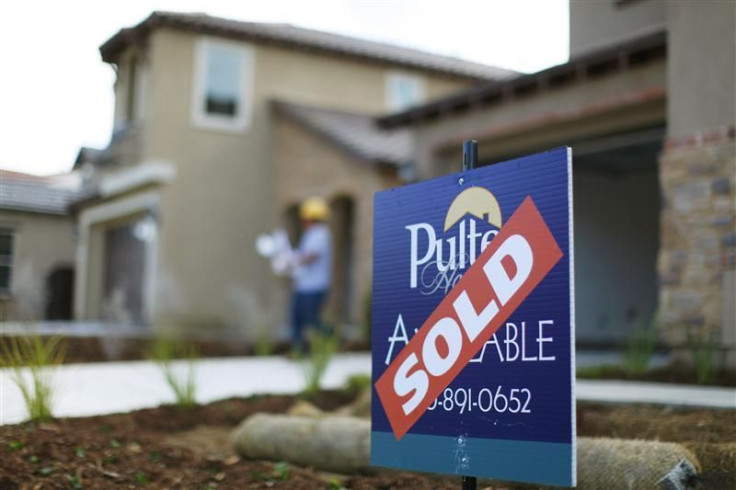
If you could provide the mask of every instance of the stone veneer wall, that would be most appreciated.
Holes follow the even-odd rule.
[[[734,322],[736,291],[733,284],[736,271],[736,145],[733,126],[706,134],[699,134],[683,139],[668,141],[660,158],[660,180],[663,199],[661,214],[661,240],[658,265],[660,283],[659,302],[659,320],[663,338],[680,358],[685,358],[689,350],[689,337],[701,341],[711,334],[717,340],[725,356],[725,362],[732,368],[736,367],[736,326]]]

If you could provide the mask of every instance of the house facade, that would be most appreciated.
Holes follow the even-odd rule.
[[[115,128],[109,147],[76,162],[87,176],[89,196],[75,205],[78,233],[75,314],[78,319],[102,319],[140,324],[165,324],[220,336],[224,328],[252,328],[254,309],[272,313],[271,324],[284,324],[286,284],[273,276],[266,261],[254,252],[256,236],[288,223],[298,202],[308,195],[320,195],[333,204],[333,230],[344,266],[336,266],[336,293],[331,306],[336,321],[357,323],[358,305],[370,284],[366,277],[370,259],[370,201],[372,192],[398,183],[404,162],[401,151],[387,156],[363,155],[349,144],[340,144],[340,126],[325,131],[316,120],[326,113],[356,121],[421,103],[484,81],[513,77],[513,72],[406,49],[283,25],[238,22],[201,15],[156,12],[138,25],[121,31],[101,46],[102,58],[117,69]],[[375,130],[376,143],[392,139],[388,132]]]
[[[0,322],[23,322],[31,324],[44,320],[68,320],[72,318],[72,296],[74,277],[75,247],[74,223],[67,211],[67,205],[77,197],[77,175],[43,177],[0,169]]]
[[[576,271],[576,336],[580,345],[609,345],[623,342],[650,322],[658,323],[662,340],[681,351],[710,340],[720,347],[728,364],[736,366],[736,144],[735,140],[736,104],[736,6],[733,2],[613,1],[570,2],[570,61],[562,65],[505,81],[488,83],[379,120],[383,129],[411,129],[415,136],[417,177],[426,178],[457,170],[462,140],[478,139],[480,163],[487,164],[563,145],[571,145],[573,154]]]

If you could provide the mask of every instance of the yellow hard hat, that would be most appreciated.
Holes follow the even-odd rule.
[[[319,197],[310,197],[303,202],[300,207],[299,212],[301,219],[312,221],[323,221],[327,219],[329,215],[329,209],[325,200]]]

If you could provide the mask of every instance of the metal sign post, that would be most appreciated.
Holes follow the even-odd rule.
[[[464,172],[470,170],[475,169],[477,162],[477,141],[473,140],[467,140],[463,142],[462,165],[461,170]]]
[[[463,142],[462,149],[462,162],[461,169],[464,173],[469,170],[475,169],[477,162],[477,140],[467,140]],[[462,490],[477,490],[477,481],[476,477],[468,476],[462,476],[461,483],[462,481]]]

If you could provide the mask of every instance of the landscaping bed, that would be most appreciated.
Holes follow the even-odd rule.
[[[0,490],[19,488],[195,488],[204,489],[242,488],[335,489],[343,487],[354,489],[385,488],[459,488],[459,481],[437,478],[429,475],[383,471],[373,475],[333,475],[280,462],[245,461],[235,455],[229,440],[231,430],[246,417],[257,412],[284,413],[299,399],[292,396],[258,396],[245,399],[232,399],[186,409],[166,406],[123,414],[58,420],[37,426],[26,424],[0,426]],[[731,459],[722,450],[719,457],[708,457],[709,448],[736,443],[736,411],[674,408],[642,405],[611,405],[578,403],[578,436],[609,437],[680,442],[699,456],[707,474],[716,475],[715,485],[703,488],[729,488],[719,486],[733,476],[735,455]],[[343,392],[320,392],[309,401],[324,410],[333,410],[351,401],[352,397]]]
[[[641,373],[637,373],[627,370],[625,366],[611,365],[603,365],[579,368],[577,374],[577,379],[603,379],[637,381],[695,385],[699,384],[726,387],[736,387],[736,371],[722,370],[714,371],[711,377],[706,380],[699,380],[696,369],[683,363],[674,363],[665,366],[652,368]]]

